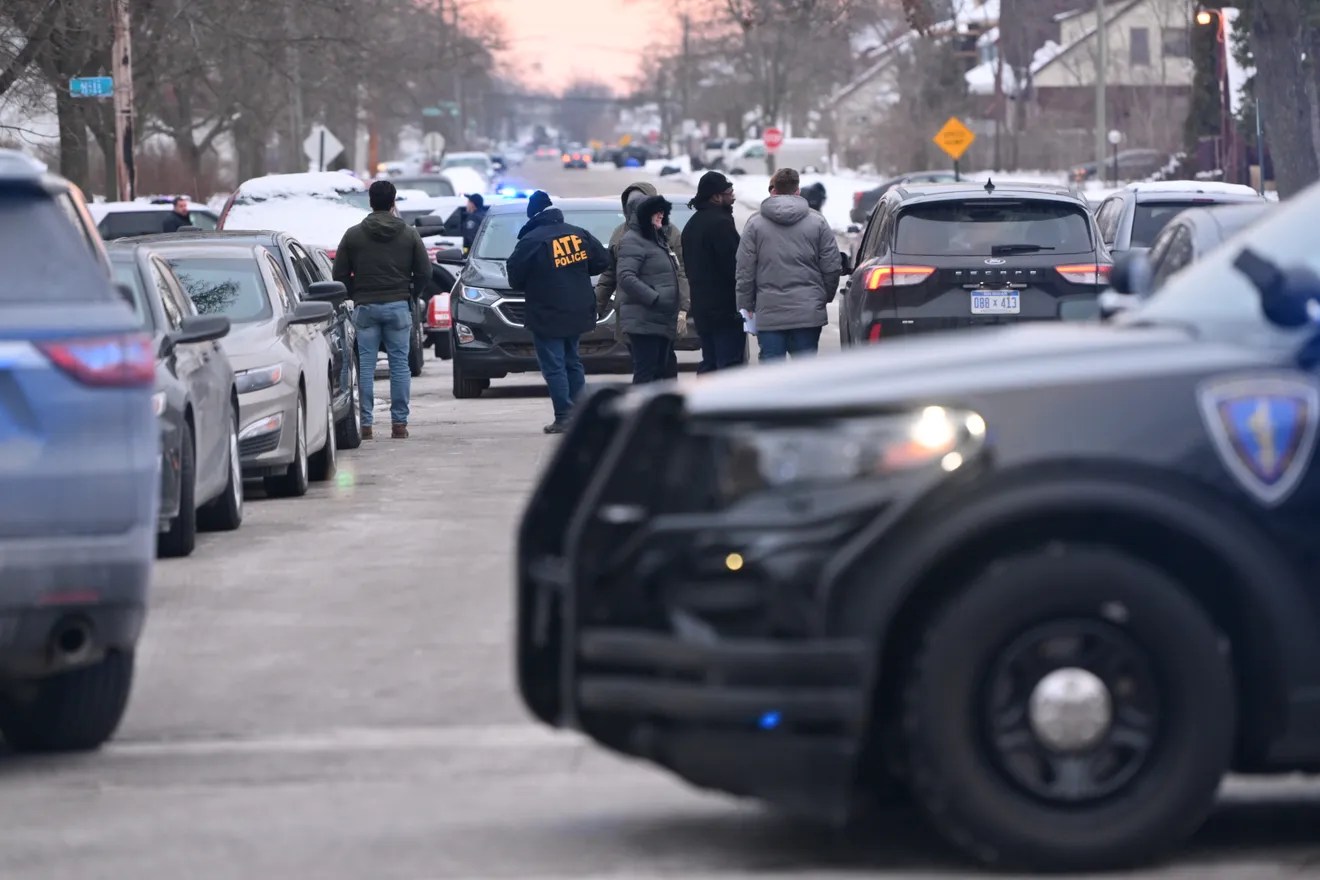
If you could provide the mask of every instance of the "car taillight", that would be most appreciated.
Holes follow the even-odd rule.
[[[336,256],[337,249],[326,249],[325,253],[330,260],[334,260]]]
[[[1075,284],[1096,285],[1106,284],[1112,267],[1108,264],[1092,264],[1065,265],[1056,267],[1057,271],[1068,281]]]
[[[863,198],[865,194],[863,191],[857,191],[854,193],[853,208],[861,208]]]
[[[565,153],[561,159],[565,162],[571,161],[570,155],[566,154]]]
[[[436,294],[431,299],[428,305],[427,322],[429,327],[437,329],[449,329],[452,320],[449,305],[449,294]]]
[[[899,266],[879,266],[868,271],[866,277],[866,289],[871,292],[884,287],[908,286],[920,283],[925,280],[935,271],[934,267],[898,265]]]
[[[53,364],[83,384],[101,387],[146,387],[155,384],[155,356],[150,337],[144,334],[122,335],[38,343],[38,347]]]

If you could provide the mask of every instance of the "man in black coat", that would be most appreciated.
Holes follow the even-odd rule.
[[[702,360],[697,373],[704,373],[745,364],[747,347],[743,319],[736,306],[736,258],[740,240],[733,217],[734,192],[732,183],[719,172],[711,171],[701,177],[696,195],[689,204],[696,212],[682,231],[682,243],[690,289],[691,309],[702,345]]]
[[[163,232],[172,233],[179,231],[183,227],[192,225],[191,215],[188,198],[184,196],[179,196],[174,199],[172,212],[163,221]]]
[[[526,304],[525,325],[532,334],[540,368],[548,387],[554,409],[554,421],[543,429],[548,435],[564,432],[573,403],[585,386],[585,372],[579,356],[579,337],[595,327],[597,313],[592,277],[610,266],[608,250],[588,230],[566,223],[562,211],[553,207],[549,195],[537,190],[528,201],[528,221],[519,233],[519,240],[506,264],[511,289],[524,291]]]

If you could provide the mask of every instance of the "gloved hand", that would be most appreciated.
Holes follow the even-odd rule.
[[[678,312],[677,325],[677,335],[680,337],[686,335],[687,329],[687,313],[683,311]]]

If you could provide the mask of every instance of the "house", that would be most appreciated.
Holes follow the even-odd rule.
[[[1093,157],[1095,108],[1100,30],[1094,6],[1056,15],[1058,35],[1037,49],[1029,63],[1015,69],[999,61],[997,31],[979,45],[981,63],[966,74],[969,92],[980,97],[979,115],[1000,119],[1011,134],[1030,133],[1030,138],[1016,138],[1019,165],[1036,168],[1057,168]],[[1179,146],[1190,101],[1193,67],[1190,55],[1190,8],[1185,0],[1129,0],[1107,6],[1104,27],[1106,47],[1106,127],[1122,132],[1126,146],[1174,151]]]

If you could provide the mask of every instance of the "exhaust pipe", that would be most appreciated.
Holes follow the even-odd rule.
[[[65,618],[53,628],[50,640],[50,648],[53,658],[62,665],[73,665],[83,661],[92,654],[93,645],[92,630],[87,621],[79,618]]]

